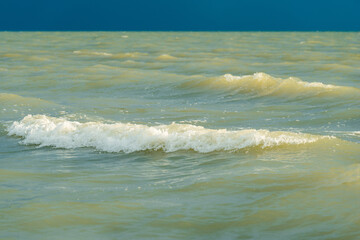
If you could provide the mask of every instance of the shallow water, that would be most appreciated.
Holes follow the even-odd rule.
[[[310,33],[200,32],[0,32],[0,238],[9,239],[279,239],[359,239],[360,235],[360,33],[314,32]]]

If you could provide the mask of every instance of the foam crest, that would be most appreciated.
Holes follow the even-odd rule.
[[[99,56],[107,56],[105,57],[113,56],[113,54],[105,52],[90,51],[84,50],[77,50],[72,52],[75,54],[80,55],[85,55],[92,56],[90,55]]]
[[[225,74],[224,76],[201,83],[201,85],[205,84],[217,87],[222,87],[234,89],[240,92],[250,92],[259,95],[274,95],[297,96],[301,95],[305,96],[310,95],[317,95],[321,96],[326,95],[340,95],[360,97],[360,89],[353,87],[338,86],[319,82],[307,82],[295,77],[290,77],[285,79],[277,78],[265,73],[259,72],[252,75],[236,76],[229,74]]]
[[[61,118],[49,117],[45,115],[28,115],[18,122],[17,121],[8,127],[8,135],[14,135],[23,137],[22,144],[37,144],[41,146],[51,146],[59,148],[69,148],[92,147],[102,151],[111,152],[124,152],[128,153],[137,151],[152,150],[161,150],[167,152],[172,152],[180,150],[192,150],[203,153],[215,151],[234,151],[251,147],[269,148],[284,145],[295,145],[312,143],[324,138],[331,138],[328,137],[297,133],[287,132],[271,132],[267,130],[254,130],[254,129],[234,131],[229,131],[224,129],[216,130],[188,124],[179,124],[173,123],[168,125],[148,126],[139,124],[123,123],[117,123],[109,124],[98,122],[90,122],[82,123],[75,121],[71,121]]]

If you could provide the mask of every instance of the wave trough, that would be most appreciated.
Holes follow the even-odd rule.
[[[161,150],[167,152],[172,152],[180,150],[192,150],[203,153],[218,151],[236,151],[246,148],[255,147],[266,148],[284,145],[296,145],[316,142],[318,140],[332,137],[289,132],[274,131],[249,129],[249,130],[230,131],[225,129],[216,130],[188,124],[179,124],[173,123],[168,125],[148,126],[139,124],[123,123],[117,123],[109,124],[98,122],[92,122],[82,123],[75,121],[69,121],[63,118],[57,118],[44,115],[28,115],[20,121],[15,121],[12,125],[8,127],[8,135],[14,135],[24,137],[22,144],[37,144],[41,146],[50,146],[58,148],[69,148],[92,147],[102,151],[111,152],[124,152],[128,153],[132,152],[150,150]]]

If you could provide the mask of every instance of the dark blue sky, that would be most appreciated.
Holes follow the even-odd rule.
[[[200,30],[209,31],[279,31],[314,31],[318,30],[327,31],[360,31],[360,0],[230,0],[0,0],[0,30],[141,30],[152,30],[157,31],[166,30],[179,31],[177,30],[194,31]]]

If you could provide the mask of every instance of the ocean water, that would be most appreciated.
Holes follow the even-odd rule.
[[[360,32],[285,32],[279,33],[243,32],[0,32],[0,239],[360,239]]]

